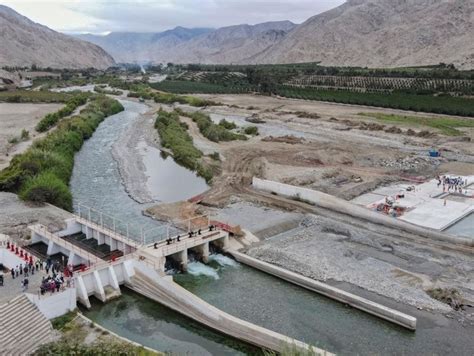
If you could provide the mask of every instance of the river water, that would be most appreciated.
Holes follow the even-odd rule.
[[[209,266],[196,262],[188,264],[189,273],[175,275],[176,282],[215,306],[240,318],[339,354],[455,354],[459,355],[470,354],[471,340],[468,336],[469,331],[444,318],[419,317],[418,330],[414,333],[331,300],[239,264],[225,256],[212,254]],[[122,297],[105,305],[94,303],[92,310],[84,312],[88,317],[122,336],[159,350],[190,355],[222,355],[255,354],[256,350],[242,343],[207,329],[168,309],[131,292],[125,292]],[[147,109],[144,105],[127,101],[122,101],[126,110],[105,120],[86,143],[76,157],[71,185],[74,201],[94,206],[125,221],[135,221],[138,227],[152,228],[161,227],[160,223],[143,216],[141,212],[145,207],[130,198],[122,186],[117,165],[111,154],[112,145],[138,116]]]

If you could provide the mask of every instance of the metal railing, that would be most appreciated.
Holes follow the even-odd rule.
[[[157,246],[158,249],[161,249],[163,256],[168,256],[175,253],[191,248],[198,246],[204,242],[209,241],[208,238],[219,235],[216,239],[224,237],[225,236],[220,236],[222,231],[223,230],[215,229],[211,231],[208,230],[208,233],[196,236],[197,237],[190,238],[187,236],[180,237],[184,240],[178,242],[174,242],[169,245],[167,243]]]
[[[190,231],[209,226],[211,222],[210,214],[192,217],[188,219],[179,220],[160,226],[154,227],[146,230],[125,222],[103,212],[80,203],[77,203],[77,213],[74,215],[78,221],[84,224],[96,228],[101,228],[108,236],[115,237],[137,248],[142,245],[164,241],[173,236],[177,236],[180,231]],[[139,234],[133,233],[139,230]]]

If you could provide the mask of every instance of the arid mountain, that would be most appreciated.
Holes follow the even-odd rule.
[[[270,22],[254,25],[240,25],[221,28],[204,35],[195,38],[189,41],[175,47],[172,51],[163,53],[163,57],[154,59],[161,62],[188,63],[204,63],[208,64],[221,63],[239,63],[249,60],[258,54],[284,38],[296,25],[289,21],[281,21],[279,22]]]
[[[254,25],[239,25],[226,27],[214,30],[210,29],[188,29],[181,27],[160,33],[112,33],[106,36],[82,35],[78,37],[96,44],[108,51],[114,57],[117,62],[192,63],[236,63],[248,60],[281,40],[290,31],[297,25],[287,21],[271,22]]]
[[[101,48],[90,43],[59,33],[39,24],[35,23],[6,6],[0,5],[0,41],[1,45],[0,54],[0,66],[30,66],[34,64],[40,67],[63,68],[83,68],[92,67],[104,69],[114,65],[114,59]]]
[[[470,0],[350,0],[341,6],[311,18],[292,31],[279,42],[252,59],[251,63],[285,63],[321,61],[323,65],[384,67],[431,65],[441,63],[452,63],[461,68],[474,68],[474,1]]]
[[[194,38],[212,31],[212,29],[202,28],[189,29],[181,27],[177,27],[173,29],[159,33],[133,33],[115,32],[104,36],[87,34],[75,36],[81,39],[95,44],[101,47],[111,54],[117,62],[121,63],[148,62],[165,52],[171,50],[178,45]]]

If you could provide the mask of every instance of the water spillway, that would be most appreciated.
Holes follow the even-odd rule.
[[[222,255],[211,255],[207,265],[197,262],[189,263],[187,274],[178,274],[174,276],[176,282],[209,303],[230,314],[253,323],[338,354],[435,354],[441,351],[462,355],[469,354],[470,342],[469,333],[457,324],[452,324],[446,319],[419,317],[419,325],[415,334],[400,327],[371,316],[240,264]],[[101,306],[97,304],[85,314],[96,322],[127,338],[160,350],[195,355],[218,355],[255,354],[255,350],[245,344],[210,330],[154,302],[131,292],[125,292],[120,299]],[[148,205],[136,203],[123,188],[118,167],[111,153],[111,147],[132,122],[147,109],[145,105],[123,100],[125,111],[109,118],[103,122],[77,155],[71,185],[74,200],[96,208],[125,221],[135,221],[134,225],[149,229],[160,227],[161,223],[141,215],[142,211]]]

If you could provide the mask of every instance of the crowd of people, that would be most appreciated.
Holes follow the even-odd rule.
[[[66,287],[69,287],[71,283],[71,278],[73,275],[73,269],[71,265],[63,269],[59,261],[54,261],[49,258],[45,261],[39,260],[33,261],[31,258],[29,262],[22,263],[13,268],[9,269],[12,279],[19,279],[21,288],[23,292],[27,291],[30,283],[29,278],[35,274],[40,272],[46,274],[42,278],[39,294],[43,295],[48,291],[52,293],[58,292]]]
[[[443,192],[450,192],[451,190],[455,193],[463,194],[462,193],[462,191],[463,187],[467,186],[467,180],[463,180],[462,177],[456,177],[454,178],[446,176],[441,176],[443,177],[438,176],[437,178],[438,182],[438,186],[439,188],[442,184],[443,190]]]

